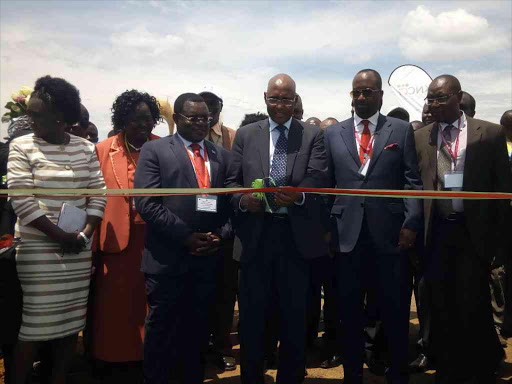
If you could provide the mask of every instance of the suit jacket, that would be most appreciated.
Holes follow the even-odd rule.
[[[506,142],[502,126],[466,116],[467,122],[467,142],[462,191],[485,192],[511,192],[511,174],[507,154]],[[495,255],[495,251],[507,248],[502,245],[508,236],[505,232],[505,217],[508,212],[509,200],[464,200],[463,204],[466,223],[472,242],[481,258],[486,262],[490,262]],[[418,160],[424,186],[428,190],[436,190],[437,164],[437,149],[438,125],[434,123],[415,132]],[[430,246],[433,218],[433,205],[432,200],[426,199],[424,203],[425,219],[425,245]]]
[[[325,187],[327,182],[327,164],[322,132],[319,128],[312,125],[307,125],[293,118],[288,135],[287,164],[287,185],[299,187]],[[269,120],[267,119],[240,128],[237,131],[232,149],[233,157],[226,183],[226,187],[250,187],[254,179],[268,177],[270,168],[269,146],[270,142]],[[324,218],[323,201],[319,195],[305,194],[305,203],[301,206],[294,204],[288,207],[288,214],[297,249],[301,256],[305,258],[312,258],[325,255],[327,251],[327,245],[324,241],[323,237],[327,231]],[[231,200],[232,206],[238,212],[233,224],[242,244],[241,263],[249,260],[256,254],[259,242],[264,241],[261,237],[264,219],[262,214],[243,213],[239,209],[239,204],[242,194],[234,194]]]
[[[325,136],[325,142],[331,175],[331,183],[339,188],[362,189],[421,190],[422,186],[417,163],[413,130],[409,123],[380,114],[375,132],[373,151],[366,176],[359,174],[361,165],[355,138],[354,120],[352,118],[328,127]],[[336,196],[331,212],[334,229],[333,234],[334,245],[341,252],[351,252],[356,245],[362,228],[363,216],[366,216],[370,234],[381,252],[392,253],[398,251],[398,241],[401,228],[406,228],[419,232],[422,226],[422,202],[416,199],[379,198],[348,196]]]
[[[130,231],[130,197],[109,197],[105,209],[103,219],[96,234],[97,243],[95,242],[97,249],[107,253],[119,253],[128,247]],[[124,189],[128,188],[128,168],[129,156],[123,143],[124,137],[124,131],[103,141],[96,146],[96,150],[105,182],[107,188],[118,189]],[[151,135],[152,141],[160,138],[155,135]]]
[[[144,273],[153,274],[178,274],[186,272],[189,266],[188,260],[190,256],[183,243],[192,232],[214,232],[220,234],[221,228],[228,220],[230,210],[227,196],[218,194],[217,213],[196,212],[196,196],[138,197],[135,200],[137,210],[146,223],[145,245],[141,269]],[[192,164],[182,141],[177,134],[146,143],[143,147],[139,159],[135,176],[135,188],[199,188]],[[211,184],[212,188],[219,188],[223,187],[231,153],[205,140],[210,166]]]

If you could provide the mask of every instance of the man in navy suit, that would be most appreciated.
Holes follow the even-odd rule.
[[[300,193],[283,188],[276,193],[267,195],[268,205],[251,194],[234,194],[231,201],[237,213],[235,230],[242,243],[242,251],[240,261],[240,298],[241,374],[243,384],[264,384],[264,342],[265,322],[270,311],[278,311],[280,322],[280,352],[277,382],[289,384],[301,383],[304,379],[305,352],[306,302],[310,278],[310,266],[309,259],[325,255],[328,248],[324,238],[327,232],[327,223],[323,222],[322,199],[317,195]],[[250,187],[254,180],[271,177],[278,187],[290,186],[299,187],[324,187],[327,182],[327,162],[322,131],[316,126],[304,124],[292,117],[296,100],[295,83],[291,77],[285,74],[278,74],[270,80],[264,96],[270,118],[240,128],[237,132],[232,149],[233,157],[226,183],[226,187]]]
[[[145,245],[141,269],[144,273],[149,310],[145,325],[144,366],[145,384],[163,384],[168,382],[170,367],[176,369],[175,374],[181,384],[202,384],[204,377],[204,362],[203,355],[208,339],[208,306],[215,296],[215,277],[216,265],[219,260],[222,237],[221,227],[227,222],[229,209],[227,199],[222,196],[199,195],[195,196],[140,197],[135,199],[137,209],[146,223]],[[205,140],[209,129],[209,111],[202,98],[195,94],[187,93],[178,97],[174,105],[174,120],[178,127],[175,135],[146,143],[141,152],[136,171],[135,188],[216,188],[223,187],[230,156],[229,152]]]
[[[331,211],[333,228],[332,247],[336,254],[335,259],[341,320],[344,329],[343,346],[345,384],[362,383],[364,344],[363,329],[365,320],[363,306],[367,291],[375,288],[380,316],[383,321],[391,354],[391,366],[387,373],[389,383],[408,383],[407,351],[410,296],[407,250],[415,246],[416,236],[422,225],[422,202],[415,199],[374,198],[354,196],[337,196]],[[339,188],[364,189],[418,190],[423,188],[418,169],[413,130],[409,123],[383,115],[379,113],[383,95],[381,77],[375,70],[361,70],[353,80],[352,100],[355,112],[354,117],[326,128],[325,142],[333,185]]]

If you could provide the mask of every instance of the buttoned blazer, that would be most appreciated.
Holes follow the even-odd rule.
[[[352,118],[328,127],[325,134],[325,144],[329,162],[331,184],[337,188],[358,189],[421,190],[422,185],[417,162],[413,130],[409,123],[380,114],[376,128],[371,160],[365,177],[359,173],[361,166],[355,137],[354,122]],[[333,230],[333,245],[341,252],[351,252],[358,241],[365,215],[370,233],[380,252],[393,253],[398,251],[399,232],[403,227],[419,232],[422,226],[422,203],[416,199],[403,199],[356,196],[336,196],[331,210]]]
[[[466,116],[467,122],[467,142],[463,178],[463,191],[484,192],[511,192],[511,179],[510,166],[508,161],[505,135],[502,127],[498,125]],[[487,263],[494,257],[497,250],[504,250],[503,243],[509,237],[504,230],[507,226],[506,216],[509,212],[509,200],[464,200],[463,204],[467,227],[471,237],[472,243],[477,249],[479,256]],[[438,124],[434,123],[420,129],[415,132],[418,161],[425,190],[435,190],[437,173],[437,152]],[[425,199],[424,203],[425,219],[425,246],[430,246],[433,221],[433,203],[432,199]]]
[[[108,197],[103,219],[97,232],[97,249],[106,253],[117,253],[122,251],[128,247],[130,231],[130,197]],[[129,156],[123,143],[124,137],[124,131],[101,142],[96,147],[97,154],[107,189],[128,189],[128,170]],[[160,138],[155,135],[151,135],[152,141]]]
[[[323,133],[317,126],[307,125],[293,118],[288,135],[286,178],[288,186],[319,188],[327,186],[327,162],[323,139]],[[268,177],[270,170],[269,150],[270,142],[269,120],[267,119],[238,128],[232,148],[233,158],[226,182],[226,187],[251,187],[253,180]],[[327,251],[327,246],[324,240],[324,236],[327,230],[325,223],[328,218],[320,195],[306,194],[304,204],[300,206],[293,204],[288,207],[288,214],[299,257],[312,258],[325,255]],[[237,212],[237,217],[234,222],[235,230],[241,241],[242,247],[241,262],[249,261],[257,253],[258,247],[265,239],[261,236],[264,223],[264,215],[240,212],[239,205],[242,194],[235,194],[231,199],[232,208]]]
[[[184,241],[192,232],[214,232],[220,234],[221,228],[228,220],[230,212],[228,198],[224,195],[218,195],[217,213],[196,212],[196,196],[139,197],[135,199],[136,208],[146,223],[145,245],[141,269],[144,273],[155,274],[180,274],[186,272],[189,266],[190,255],[184,245]],[[192,164],[181,139],[176,134],[146,143],[143,147],[139,159],[135,176],[135,188],[199,188]],[[205,140],[206,149],[210,163],[211,188],[222,188],[224,183],[231,156],[230,152]]]

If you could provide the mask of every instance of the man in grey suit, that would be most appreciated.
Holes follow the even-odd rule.
[[[408,383],[407,355],[409,310],[410,305],[407,250],[415,246],[416,236],[422,225],[422,210],[421,201],[414,199],[404,199],[337,196],[331,211],[333,227],[332,246],[335,253],[335,265],[341,318],[344,334],[342,347],[344,358],[345,384],[362,383],[364,342],[363,329],[365,322],[363,304],[366,293],[373,288],[377,292],[378,308],[386,330],[386,337],[391,351],[391,366],[387,373],[389,383]],[[413,129],[409,123],[379,113],[383,94],[381,77],[376,71],[368,69],[360,71],[354,78],[352,95],[355,112],[354,117],[326,128],[325,141],[333,185],[339,188],[361,189],[421,190],[422,186],[417,164]]]
[[[310,278],[310,264],[307,259],[323,256],[328,250],[324,237],[328,231],[322,208],[323,203],[319,195],[299,193],[286,188],[282,188],[276,193],[267,195],[268,205],[250,193],[233,195],[232,204],[238,215],[233,224],[242,244],[242,252],[240,260],[240,325],[241,339],[241,376],[243,384],[264,384],[264,340],[265,324],[269,311],[278,311],[280,320],[280,353],[277,383],[296,384],[304,381],[305,355],[306,300]],[[250,187],[254,180],[271,177],[278,187],[322,187],[327,183],[327,164],[322,131],[317,127],[305,124],[291,117],[296,100],[295,83],[291,77],[285,74],[278,74],[269,81],[265,98],[269,119],[244,126],[237,131],[232,149],[233,157],[226,181],[226,187]]]

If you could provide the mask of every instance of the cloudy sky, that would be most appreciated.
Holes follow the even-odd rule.
[[[207,1],[20,1],[0,0],[0,100],[2,107],[10,98],[11,93],[23,85],[32,86],[38,77],[48,74],[65,78],[79,88],[83,102],[100,131],[100,139],[111,129],[110,108],[116,96],[127,89],[135,88],[172,101],[182,92],[200,92],[206,85],[215,87],[224,99],[223,117],[226,125],[236,128],[245,114],[265,110],[263,95],[268,79],[279,72],[289,73],[295,80],[304,103],[305,118],[315,116],[321,119],[331,116],[341,119],[349,117],[351,81],[357,71],[364,68],[373,68],[379,71],[386,82],[393,69],[404,64],[415,64],[426,70],[433,78],[444,73],[455,74],[461,81],[463,89],[473,94],[477,101],[477,117],[496,122],[504,111],[512,108],[511,1],[314,1]],[[386,112],[399,103],[386,84],[382,111]],[[158,127],[156,133],[165,134],[164,127]],[[2,123],[2,137],[7,127]]]

